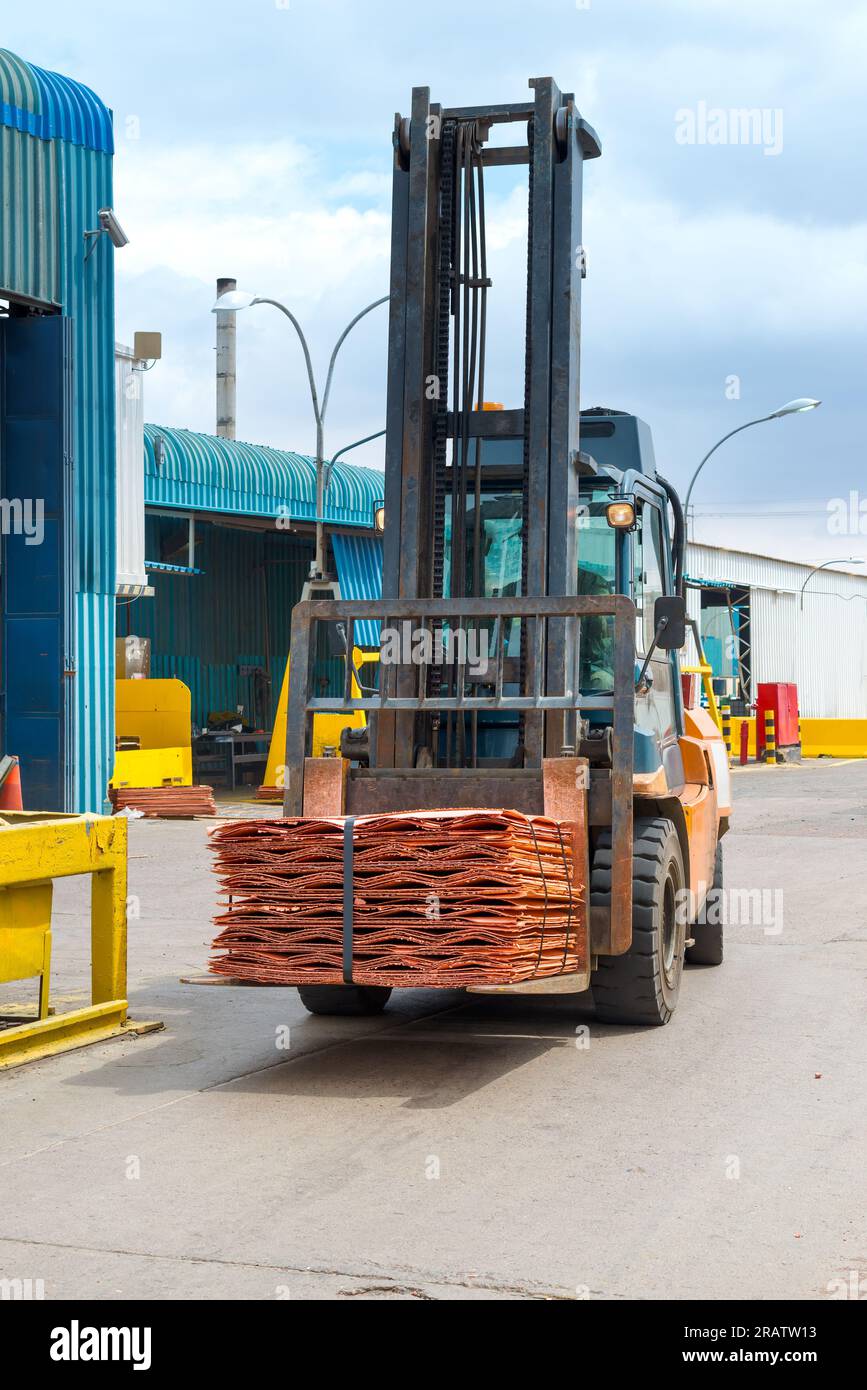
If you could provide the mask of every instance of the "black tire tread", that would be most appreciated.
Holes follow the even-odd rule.
[[[381,1013],[385,1007],[391,994],[391,988],[382,986],[337,985],[300,985],[297,990],[301,1001],[310,1014],[324,1016],[371,1016]]]
[[[654,919],[655,889],[665,860],[666,846],[676,829],[671,821],[664,818],[635,818],[633,833],[633,939],[631,948],[626,954],[614,957],[600,957],[591,981],[597,1016],[603,1021],[658,1026],[667,1022],[673,1013],[663,1000]],[[603,830],[597,842],[591,871],[590,902],[601,905],[609,902],[611,883],[611,830]]]

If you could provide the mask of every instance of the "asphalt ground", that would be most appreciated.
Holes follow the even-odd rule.
[[[723,966],[687,969],[676,1014],[667,1028],[647,1030],[596,1023],[590,995],[547,1000],[491,999],[437,991],[400,991],[376,1020],[308,1017],[293,990],[183,984],[206,969],[216,895],[204,822],[130,823],[129,993],[132,1018],[163,1020],[163,1032],[101,1044],[13,1070],[0,1076],[0,1278],[41,1280],[44,1297],[302,1299],[750,1298],[828,1299],[847,1282],[867,1296],[865,1017],[867,958],[867,762],[819,761],[796,767],[735,769],[735,812],[725,844],[726,883],[747,922],[729,926]],[[85,1000],[88,956],[85,882],[67,881],[56,888],[53,989],[59,1010]],[[22,987],[3,986],[0,1001],[22,1003]],[[227,814],[262,814],[234,804]]]

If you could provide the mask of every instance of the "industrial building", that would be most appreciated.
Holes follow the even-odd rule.
[[[101,810],[113,759],[115,552],[114,239],[119,239],[111,216],[113,139],[111,113],[89,88],[0,50],[0,438],[2,442],[2,496],[8,502],[2,537],[2,671],[3,747],[20,756],[31,806]]]
[[[723,693],[731,697],[737,713],[739,701],[746,705],[754,703],[759,682],[791,682],[797,686],[801,716],[814,719],[867,720],[867,576],[829,567],[819,569],[802,563],[710,545],[690,544],[687,549],[687,598],[689,615],[699,621],[705,652]]]
[[[143,429],[143,495],[137,499],[145,524],[136,528],[141,554],[125,556],[126,571],[142,577],[140,595],[118,600],[118,635],[134,634],[149,639],[152,677],[179,677],[191,690],[193,725],[206,726],[210,713],[240,711],[255,728],[271,729],[289,648],[291,609],[300,598],[313,555],[315,508],[315,464],[309,457],[190,431],[147,425]],[[382,499],[382,474],[338,462],[332,469],[325,500],[334,568],[345,596],[369,592],[381,573],[381,540],[374,532],[374,509]],[[130,497],[129,514],[137,508]]]

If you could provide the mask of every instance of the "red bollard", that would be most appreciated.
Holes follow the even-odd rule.
[[[745,719],[741,724],[740,729],[740,765],[744,767],[748,762],[749,725]]]

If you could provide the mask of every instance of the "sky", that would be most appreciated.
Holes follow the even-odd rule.
[[[712,543],[815,562],[867,555],[867,473],[863,435],[867,322],[867,94],[867,5],[851,0],[545,0],[457,0],[396,6],[375,0],[150,0],[146,7],[122,7],[107,0],[41,0],[38,6],[6,8],[0,42],[29,60],[86,82],[114,111],[116,139],[114,208],[131,241],[116,255],[117,339],[130,343],[137,328],[162,331],[163,359],[146,377],[145,418],[160,424],[214,431],[214,286],[217,276],[234,276],[242,288],[286,302],[303,324],[322,380],[334,340],[356,311],[388,290],[392,125],[395,111],[408,112],[413,85],[428,85],[433,99],[449,105],[529,99],[528,79],[551,74],[601,136],[603,156],[585,166],[582,406],[604,405],[637,413],[652,426],[658,466],[684,493],[697,462],[722,434],[798,396],[820,398],[819,410],[750,428],[719,449],[695,486],[695,537]],[[314,430],[302,356],[290,325],[277,311],[261,305],[238,315],[238,438],[311,452]],[[486,394],[509,405],[522,403],[526,193],[521,169],[491,171],[488,201],[492,320]],[[329,407],[326,443],[330,451],[384,427],[387,320],[379,308],[354,330],[342,352]],[[357,461],[381,467],[380,441],[354,453]]]

